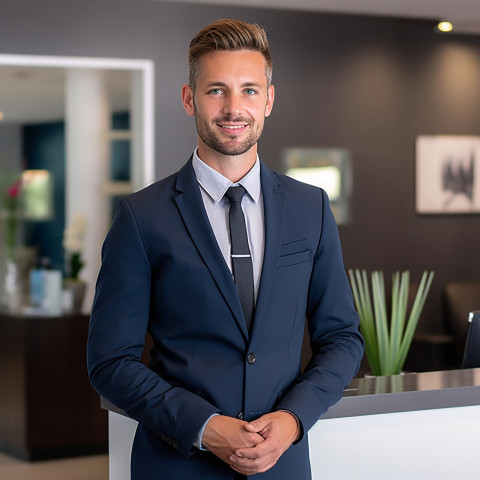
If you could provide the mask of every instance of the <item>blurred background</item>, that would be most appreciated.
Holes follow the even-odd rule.
[[[106,419],[84,373],[84,343],[102,244],[118,197],[177,171],[188,159],[197,143],[193,120],[184,114],[179,91],[187,79],[187,53],[190,40],[202,26],[218,18],[231,17],[259,23],[267,29],[274,61],[275,109],[267,122],[259,148],[260,158],[271,168],[284,172],[290,167],[337,167],[337,193],[330,196],[344,214],[338,221],[346,269],[382,270],[388,279],[394,271],[410,270],[413,291],[425,269],[436,272],[406,367],[413,371],[436,370],[460,366],[469,309],[479,308],[480,154],[476,146],[480,135],[480,13],[473,2],[353,1],[304,0],[300,1],[192,2],[144,0],[0,0],[0,229],[0,381],[9,388],[0,388],[0,423],[0,449],[17,459],[32,460],[106,452]],[[469,203],[453,212],[444,205],[432,212],[419,209],[417,201],[429,180],[418,183],[418,163],[440,162],[442,153],[419,160],[416,147],[419,136],[471,142]],[[446,186],[432,174],[432,183],[449,196],[465,196],[465,189]],[[461,183],[462,159],[453,150],[453,184]],[[48,286],[50,298],[31,296],[36,278]],[[56,418],[57,428],[32,419],[45,416],[47,402]],[[454,31],[442,34],[437,26],[440,20],[451,20]],[[71,412],[81,412],[79,424],[71,425]]]

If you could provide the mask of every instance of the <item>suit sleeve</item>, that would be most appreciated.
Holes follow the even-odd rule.
[[[186,457],[195,451],[192,445],[206,420],[219,410],[200,397],[183,388],[171,385],[141,362],[148,322],[151,287],[151,268],[133,212],[127,200],[123,199],[119,201],[115,217],[102,249],[102,265],[97,282],[95,298],[91,317],[87,351],[88,369],[92,385],[99,393],[125,412],[132,418],[144,424]]]
[[[359,319],[354,307],[351,290],[344,267],[337,227],[326,194],[322,191],[322,225],[320,238],[314,259],[308,294],[307,309],[306,313],[312,351],[312,357],[307,367],[278,405],[276,409],[285,409],[295,414],[300,421],[303,432],[307,432],[329,408],[341,398],[344,390],[358,370],[363,354],[363,339],[359,332]]]

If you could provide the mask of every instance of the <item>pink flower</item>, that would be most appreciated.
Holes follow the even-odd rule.
[[[22,181],[23,180],[19,179],[13,185],[7,189],[7,195],[12,198],[16,198],[19,196],[21,188]]]

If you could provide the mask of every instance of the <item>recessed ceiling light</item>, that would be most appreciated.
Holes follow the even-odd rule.
[[[453,29],[453,24],[447,21],[443,21],[438,23],[437,28],[440,31],[445,33],[447,32],[451,32]]]

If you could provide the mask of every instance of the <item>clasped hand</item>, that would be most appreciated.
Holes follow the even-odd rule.
[[[296,419],[291,413],[280,411],[267,414],[252,422],[247,422],[230,417],[219,415],[212,417],[206,425],[203,436],[202,444],[218,457],[240,473],[248,475],[264,472],[273,467],[280,457],[299,436],[299,427]]]

